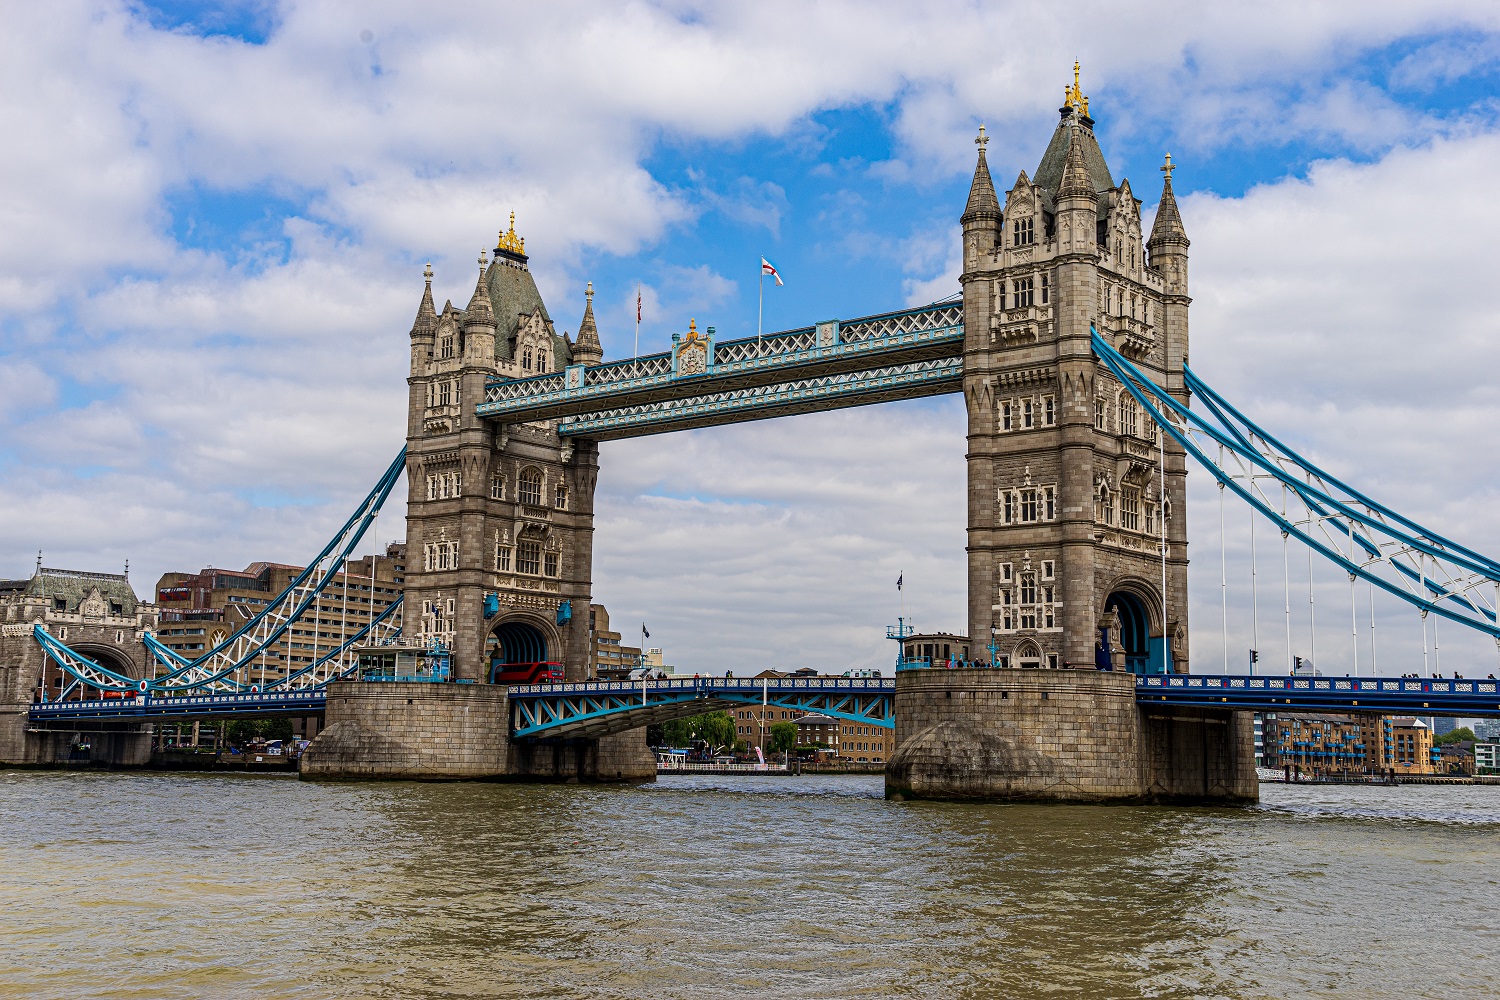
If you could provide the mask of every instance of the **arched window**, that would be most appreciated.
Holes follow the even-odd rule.
[[[1139,430],[1138,407],[1134,398],[1122,390],[1119,400],[1119,423],[1118,432],[1123,435],[1138,436]]]
[[[536,506],[542,505],[542,473],[538,470],[533,468],[522,471],[519,480],[519,499],[521,503]]]
[[[556,486],[555,492],[554,507],[560,510],[566,509],[567,505],[567,489],[564,484],[560,483]]]
[[[545,350],[539,350],[537,356],[536,370],[539,372],[544,372],[548,371],[547,360],[547,354]]]
[[[530,348],[526,348],[523,352],[522,365],[524,371],[531,371],[532,367],[532,352]]]

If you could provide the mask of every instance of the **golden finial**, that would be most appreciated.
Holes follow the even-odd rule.
[[[699,336],[696,327],[696,322],[695,318],[690,318],[690,328],[687,337],[688,340],[696,340]]]
[[[515,229],[515,212],[511,210],[509,229],[497,236],[497,249],[522,255],[525,255],[524,239],[517,236]]]
[[[1081,111],[1086,116],[1088,112],[1088,98],[1081,93],[1080,76],[1081,69],[1079,60],[1075,60],[1074,71],[1074,81],[1071,87],[1065,87],[1065,106]]]
[[[985,126],[981,124],[978,130],[978,135],[974,141],[977,146],[979,146],[981,152],[983,152],[990,138],[986,134]]]
[[[1160,169],[1166,176],[1167,181],[1170,182],[1172,172],[1177,168],[1177,164],[1173,164],[1170,152],[1165,154],[1165,163]]]

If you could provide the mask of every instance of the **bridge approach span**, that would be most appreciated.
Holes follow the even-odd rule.
[[[747,705],[764,705],[788,710],[796,715],[816,713],[855,724],[894,728],[893,698],[896,687],[895,678],[730,678],[710,677],[621,682],[596,682],[513,686],[509,692],[512,737],[519,739],[595,738],[712,711],[730,710]]]

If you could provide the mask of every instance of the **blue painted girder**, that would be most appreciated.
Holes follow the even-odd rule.
[[[1154,704],[1287,712],[1369,712],[1390,715],[1435,716],[1500,716],[1500,681],[1489,679],[1406,679],[1394,678],[1184,675],[1146,675],[1136,678],[1137,700],[1144,708]]]
[[[960,376],[964,330],[962,304],[946,303],[866,317],[716,344],[706,337],[707,369],[700,374],[680,374],[670,352],[517,380],[496,379],[486,386],[486,400],[475,408],[479,416],[511,423],[559,418],[561,434],[571,418],[646,405],[742,393],[758,389],[804,385],[812,380],[846,377],[826,384],[821,409],[837,408],[838,400],[858,396],[858,373],[885,371],[889,380],[901,368],[934,361],[956,362]],[[741,412],[739,419],[756,419],[781,413],[755,412],[756,407],[720,407],[720,415]],[[913,382],[916,396],[960,390],[957,384],[934,390],[930,378]]]
[[[519,739],[594,738],[711,711],[763,704],[804,714],[817,713],[858,724],[894,728],[893,696],[896,682],[891,678],[788,678],[776,680],[726,678],[686,678],[638,682],[593,682],[566,684],[512,686],[509,692],[512,736]]]
[[[144,694],[136,698],[34,703],[29,707],[29,722],[34,723],[90,719],[150,719],[253,715],[300,715],[322,713],[325,707],[327,697],[321,689],[248,693],[210,694],[167,697]]]

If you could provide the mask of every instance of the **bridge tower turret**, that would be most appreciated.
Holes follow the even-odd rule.
[[[976,641],[994,638],[1000,661],[1009,666],[1185,670],[1186,644],[1173,641],[1185,626],[1185,519],[1168,517],[1168,559],[1161,559],[1161,516],[1183,510],[1183,455],[1168,443],[1163,477],[1155,428],[1095,359],[1090,341],[1094,328],[1158,382],[1177,389],[1187,348],[1186,240],[1168,182],[1147,259],[1141,233],[1140,206],[1127,180],[1113,181],[1075,72],[1057,127],[1033,178],[1021,170],[1001,209],[990,180],[984,134],[964,216],[965,386],[969,428],[969,629]]]
[[[583,679],[589,659],[588,610],[591,592],[593,490],[597,474],[597,444],[560,438],[552,421],[508,425],[480,419],[474,410],[493,382],[560,375],[573,360],[574,345],[555,330],[530,273],[523,240],[515,234],[513,215],[510,229],[499,236],[491,262],[481,253],[478,280],[465,310],[447,302],[440,313],[432,307],[430,271],[412,337],[408,431],[408,496],[404,635],[447,643],[457,679],[488,681],[496,664],[562,662],[568,679]],[[592,329],[592,309],[584,315]]]

